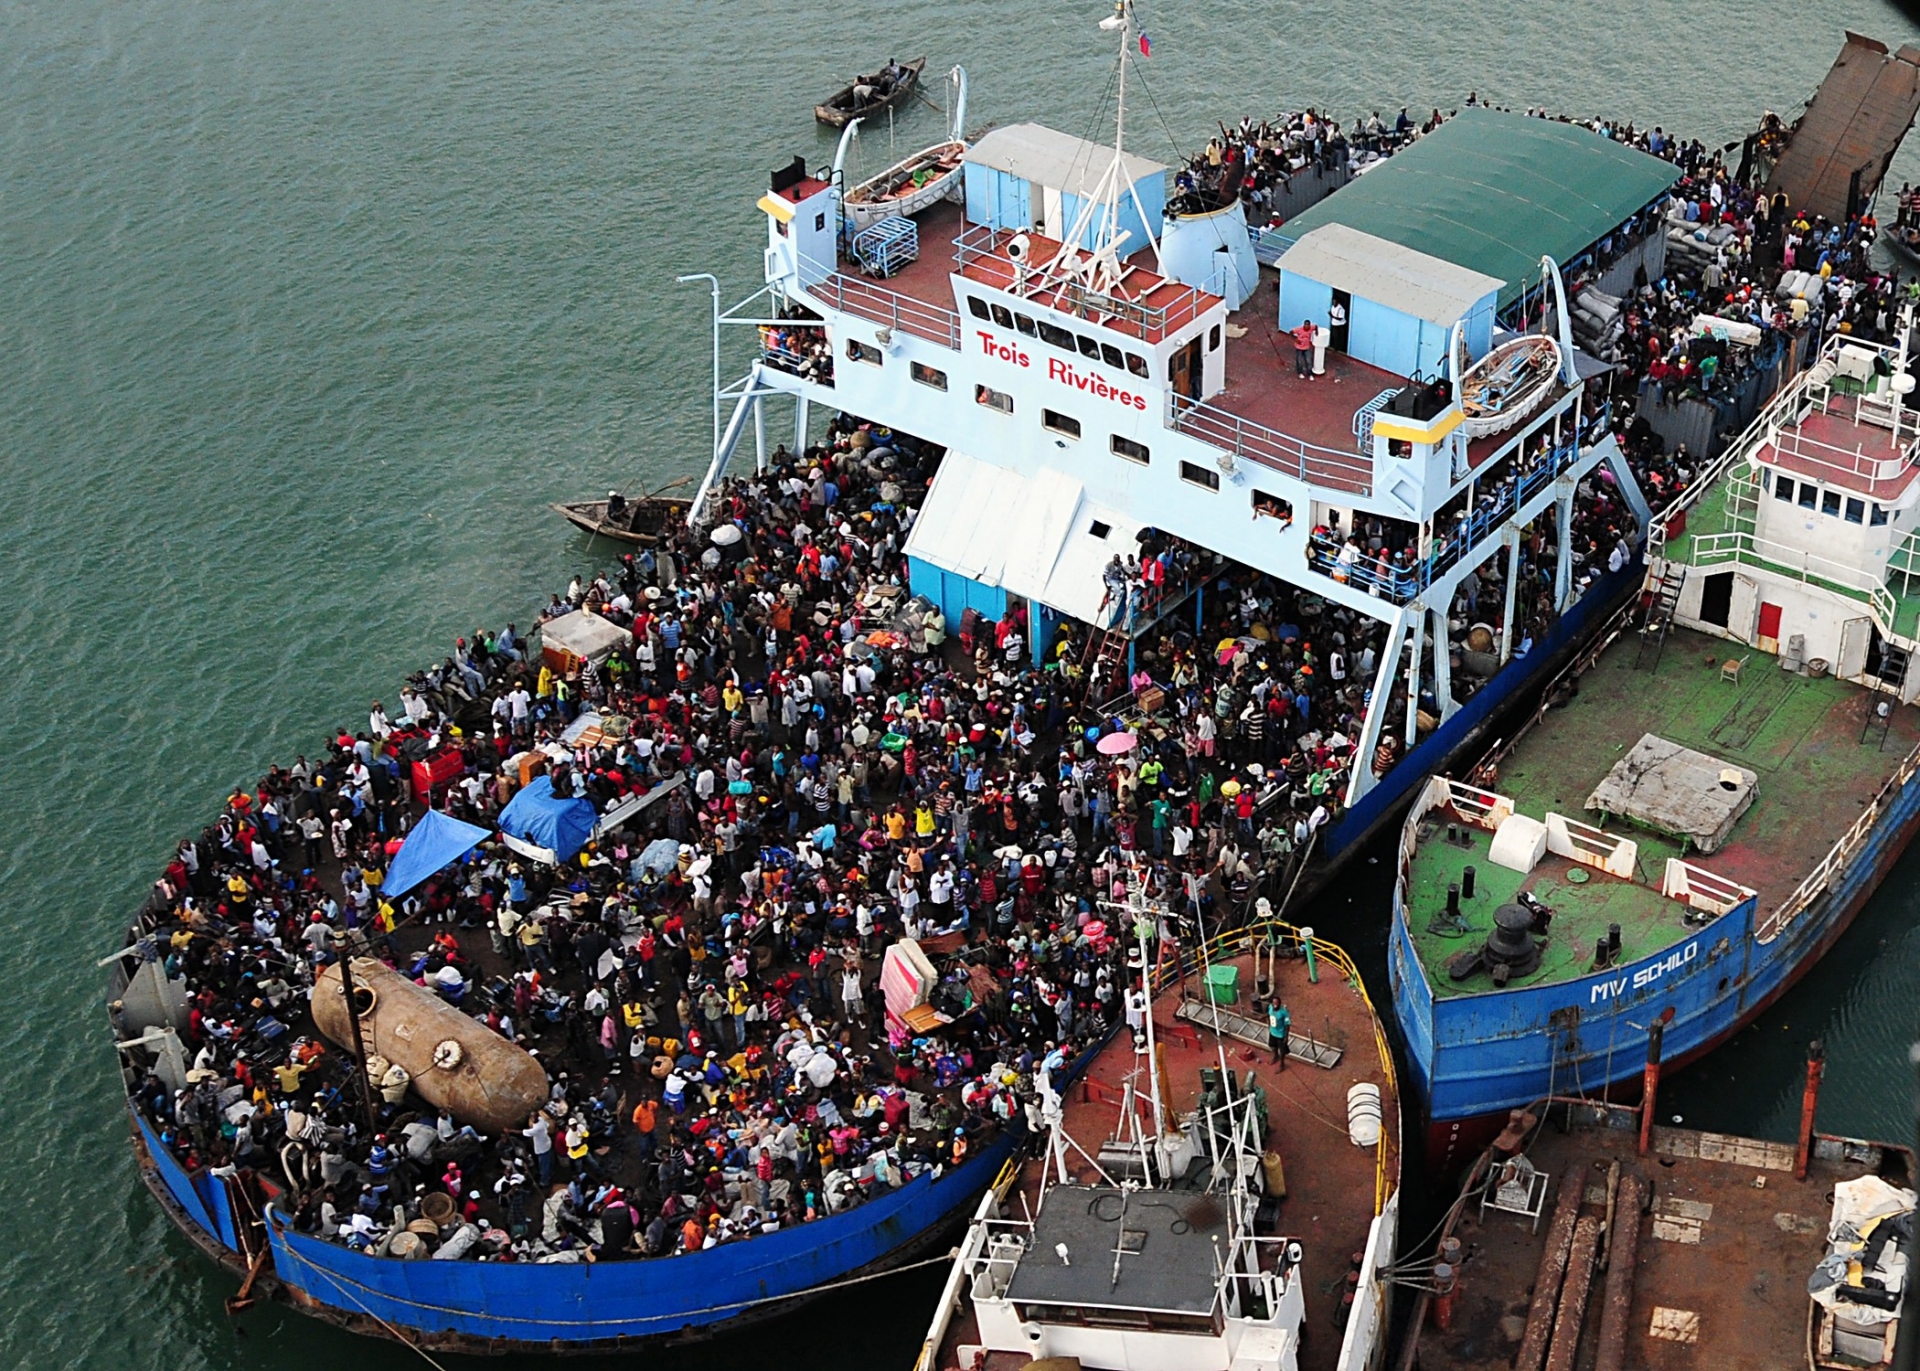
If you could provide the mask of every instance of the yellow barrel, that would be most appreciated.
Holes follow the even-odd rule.
[[[401,1067],[411,1075],[413,1088],[430,1104],[448,1109],[458,1121],[488,1132],[519,1126],[548,1098],[548,1078],[538,1059],[375,959],[356,957],[352,963],[364,1050]],[[339,966],[328,966],[317,979],[311,1006],[315,1023],[330,1040],[352,1052],[352,1029],[346,1013]]]
[[[1276,1198],[1284,1198],[1287,1193],[1286,1184],[1282,1160],[1277,1151],[1269,1150],[1263,1154],[1262,1163],[1266,1192]]]

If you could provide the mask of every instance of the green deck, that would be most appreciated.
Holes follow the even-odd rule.
[[[1470,828],[1471,849],[1448,844],[1443,811],[1426,819],[1409,881],[1411,935],[1438,995],[1451,992],[1445,961],[1485,940],[1494,907],[1526,888],[1557,914],[1542,967],[1516,986],[1573,978],[1589,971],[1596,937],[1621,924],[1624,959],[1637,959],[1674,940],[1684,907],[1658,893],[1667,857],[1674,856],[1759,892],[1763,912],[1791,893],[1920,740],[1920,709],[1897,708],[1883,747],[1877,725],[1863,745],[1861,728],[1874,701],[1885,698],[1846,682],[1804,679],[1778,670],[1777,659],[1730,642],[1679,629],[1670,634],[1656,670],[1651,644],[1638,670],[1639,636],[1625,633],[1580,680],[1578,697],[1535,724],[1506,759],[1494,788],[1513,799],[1517,812],[1541,819],[1549,811],[1592,824],[1599,818],[1583,809],[1587,796],[1625,752],[1647,732],[1753,770],[1759,777],[1756,798],[1717,853],[1691,856],[1672,838],[1637,829],[1639,880],[1630,882],[1592,870],[1585,885],[1568,882],[1569,862],[1550,855],[1526,876],[1488,863],[1489,833]],[[1478,897],[1462,906],[1472,931],[1462,937],[1430,933],[1427,925],[1468,862],[1477,867]],[[1743,656],[1749,658],[1737,684],[1721,680],[1720,663]],[[1478,973],[1453,993],[1483,992],[1490,982]],[[1616,819],[1608,831],[1626,831]]]

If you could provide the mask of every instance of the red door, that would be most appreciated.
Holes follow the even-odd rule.
[[[1782,606],[1763,602],[1760,608],[1757,635],[1759,641],[1758,645],[1764,650],[1777,651],[1778,638],[1782,615]]]

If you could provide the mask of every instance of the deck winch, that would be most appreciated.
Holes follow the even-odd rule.
[[[1455,981],[1463,980],[1481,970],[1488,971],[1496,985],[1504,985],[1515,976],[1524,976],[1537,969],[1541,959],[1541,945],[1534,937],[1537,919],[1533,912],[1517,903],[1503,903],[1493,913],[1493,929],[1485,943],[1478,950],[1460,953],[1448,961],[1448,975]]]

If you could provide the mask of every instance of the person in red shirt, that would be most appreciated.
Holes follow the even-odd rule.
[[[1301,324],[1290,333],[1294,346],[1294,354],[1297,376],[1302,379],[1312,379],[1312,359],[1314,344],[1314,326],[1310,320],[1303,320]]]

